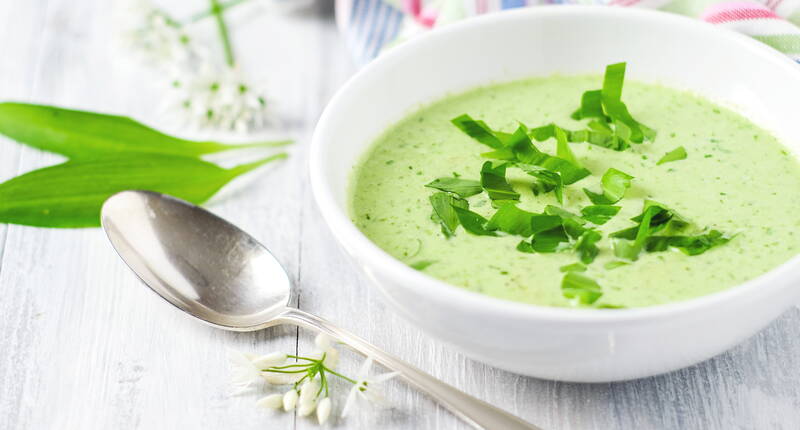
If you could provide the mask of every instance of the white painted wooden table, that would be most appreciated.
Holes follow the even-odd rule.
[[[391,352],[471,394],[512,411],[546,429],[800,429],[800,312],[795,308],[753,339],[706,363],[667,375],[627,383],[586,385],[557,383],[516,376],[467,359],[427,336],[389,310],[335,244],[312,201],[304,169],[309,136],[325,103],[354,69],[327,10],[315,13],[296,16],[257,15],[244,12],[230,15],[237,29],[234,38],[245,67],[269,81],[281,131],[298,139],[290,161],[260,176],[251,187],[211,207],[270,246],[300,288],[299,307],[332,319]],[[313,334],[286,327],[243,335],[214,330],[184,316],[143,288],[117,257],[99,230],[52,230],[0,225],[0,429],[310,429],[317,425],[311,420],[254,408],[255,396],[227,398],[226,348],[265,352],[275,350],[309,352]],[[0,2],[0,99],[31,101],[128,114],[157,125],[152,107],[161,95],[113,66],[111,2],[104,0],[7,0]],[[364,413],[333,423],[339,429],[452,429],[465,427],[427,399],[395,381],[388,388],[394,409]],[[56,157],[1,140],[0,145],[0,180],[57,161]],[[354,354],[344,354],[342,369],[354,373],[359,361]],[[342,406],[346,387],[340,386],[337,411]],[[201,7],[203,0],[186,0]]]

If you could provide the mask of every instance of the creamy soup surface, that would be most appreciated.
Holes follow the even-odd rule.
[[[773,136],[737,113],[689,93],[660,86],[626,81],[622,98],[635,118],[658,132],[654,141],[635,145],[622,153],[586,143],[570,144],[579,162],[593,174],[565,188],[563,208],[580,214],[580,208],[592,204],[581,189],[600,190],[600,177],[612,166],[635,177],[620,203],[621,211],[602,227],[599,255],[582,274],[602,285],[603,294],[598,303],[624,307],[642,307],[689,299],[729,288],[760,275],[787,261],[800,250],[800,166],[794,156]],[[531,254],[515,250],[521,238],[509,235],[493,237],[471,235],[459,226],[454,237],[446,238],[438,224],[431,219],[430,195],[437,191],[424,186],[436,178],[455,176],[478,181],[487,148],[460,131],[449,120],[466,113],[497,130],[513,132],[519,122],[533,127],[553,122],[566,129],[584,129],[586,122],[570,119],[584,91],[599,88],[603,76],[555,76],[487,86],[442,99],[407,116],[379,137],[354,169],[351,184],[351,217],[360,230],[382,249],[408,265],[428,261],[423,273],[474,292],[519,302],[561,307],[576,306],[561,292],[562,273],[558,268],[577,262],[574,252]],[[653,199],[668,206],[695,226],[722,231],[733,237],[729,242],[692,257],[675,250],[641,254],[636,262],[612,269],[604,267],[615,258],[608,233],[636,225],[629,219],[641,213],[644,199]],[[533,195],[531,175],[509,168],[508,181],[521,196],[518,208],[541,213],[546,205],[559,205],[553,193]],[[488,218],[495,210],[485,192],[468,198],[470,209]],[[656,165],[662,156],[680,146],[686,149],[687,159]],[[555,155],[555,140],[534,143],[541,150]]]

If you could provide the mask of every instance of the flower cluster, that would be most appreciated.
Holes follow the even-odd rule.
[[[178,114],[180,125],[198,129],[211,129],[246,133],[264,126],[268,117],[266,97],[262,87],[247,80],[235,61],[226,23],[222,15],[227,10],[248,0],[231,0],[225,3],[212,2],[212,8],[187,19],[176,19],[148,0],[126,0],[132,3],[119,16],[123,43],[161,75],[169,78],[163,82],[168,89],[163,106],[166,114]],[[207,19],[216,19],[225,51],[225,62],[221,61],[202,46],[190,35],[195,31],[194,24]]]
[[[280,353],[273,353],[261,356],[232,352],[231,359],[233,383],[237,394],[248,391],[262,381],[275,385],[291,385],[290,389],[281,394],[271,394],[258,400],[257,405],[264,408],[290,412],[295,411],[300,416],[308,416],[316,412],[317,421],[323,425],[330,417],[333,405],[330,395],[330,378],[335,377],[353,385],[342,410],[342,417],[347,416],[360,401],[381,406],[387,405],[378,385],[392,378],[398,373],[388,373],[369,378],[373,359],[367,358],[355,378],[351,378],[334,370],[339,362],[339,353],[328,336],[321,334],[315,339],[316,351],[309,356],[303,356]]]

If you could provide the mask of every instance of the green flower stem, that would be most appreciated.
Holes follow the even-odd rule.
[[[225,55],[226,62],[230,68],[235,66],[235,60],[227,26],[225,22],[223,14],[224,10],[218,0],[210,0],[211,8],[210,12],[214,16],[223,46]]]
[[[212,10],[205,10],[205,11],[197,13],[190,17],[187,21],[187,23],[194,23],[202,20],[209,17],[213,16]],[[247,2],[251,0],[231,0],[231,1],[220,3],[221,11],[225,11],[236,6]]]
[[[353,384],[357,384],[357,381],[350,378],[332,370],[328,368],[323,366],[324,370],[328,372],[345,380]]]

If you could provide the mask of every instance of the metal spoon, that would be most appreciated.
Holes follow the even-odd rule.
[[[321,331],[342,341],[357,351],[398,372],[412,385],[431,396],[460,418],[477,428],[491,430],[534,430],[538,428],[504,411],[455,389],[414,367],[382,351],[361,338],[339,328],[327,321],[288,305],[291,294],[291,282],[283,268],[267,249],[246,233],[224,220],[201,208],[173,197],[146,191],[124,191],[109,198],[102,208],[101,219],[104,230],[119,255],[144,283],[163,298],[181,310],[215,327],[236,331],[253,331],[281,324],[292,324]]]

